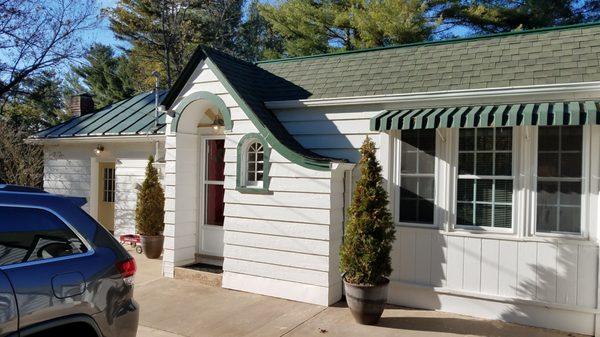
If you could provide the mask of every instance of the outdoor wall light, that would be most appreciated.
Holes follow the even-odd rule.
[[[213,123],[212,122],[212,127],[214,130],[218,130],[219,128],[220,127],[224,125],[224,121],[223,120],[219,118],[220,119],[215,119]]]
[[[97,156],[100,156],[103,151],[104,151],[104,147],[102,145],[98,145],[94,150],[94,154]]]

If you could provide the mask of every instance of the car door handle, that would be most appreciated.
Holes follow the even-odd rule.
[[[78,272],[71,272],[73,273],[68,273],[57,275],[52,278],[52,287],[54,295],[59,299],[63,299],[80,295],[84,293],[86,287],[83,275]]]

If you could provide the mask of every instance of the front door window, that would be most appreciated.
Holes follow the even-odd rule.
[[[224,139],[207,139],[205,142],[205,160],[204,193],[204,225],[223,226],[224,218],[224,155],[225,151],[224,146]]]

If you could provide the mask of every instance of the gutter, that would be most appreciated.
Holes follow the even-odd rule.
[[[530,100],[535,101],[579,100],[587,98],[597,99],[600,95],[600,81],[588,82],[526,86],[474,89],[449,90],[441,91],[395,94],[364,96],[294,100],[272,101],[265,102],[266,107],[270,109],[285,109],[317,107],[359,105],[372,104],[422,104],[439,105],[459,101],[469,101],[477,103],[497,103],[519,100],[519,103],[525,103]]]
[[[26,143],[31,144],[43,144],[47,145],[56,144],[65,144],[96,143],[101,142],[114,143],[137,142],[147,142],[164,141],[166,135],[162,134],[163,135],[142,135],[120,136],[95,136],[77,137],[35,138],[29,138],[25,140]]]

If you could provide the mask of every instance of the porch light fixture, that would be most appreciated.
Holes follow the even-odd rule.
[[[100,156],[103,151],[104,151],[104,147],[102,145],[98,145],[94,150],[94,154],[97,156]]]
[[[224,123],[223,119],[217,118],[217,120],[216,118],[212,124],[212,128],[215,130],[218,130],[220,127],[224,125]]]

